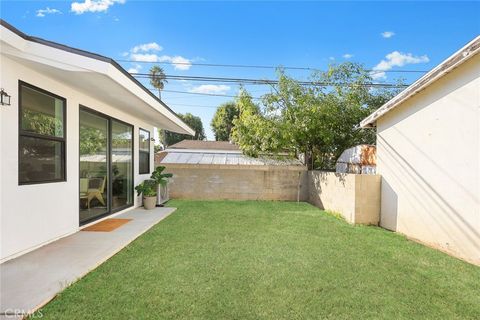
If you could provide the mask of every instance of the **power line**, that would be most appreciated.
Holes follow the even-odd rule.
[[[209,96],[226,97],[237,98],[237,96],[231,95],[220,94],[208,93],[190,92],[186,91],[170,90],[160,90],[163,92],[180,93],[184,94],[199,95]],[[148,89],[153,92],[157,91],[157,89],[149,88]],[[259,100],[262,98],[256,97],[252,97],[252,99]]]
[[[255,65],[231,64],[221,64],[205,63],[183,62],[156,61],[155,62],[147,61],[141,61],[131,60],[119,59],[118,62],[142,63],[152,64],[151,63],[157,64],[178,65],[198,66],[207,67],[222,67],[241,68],[245,68],[268,69],[275,69],[280,68],[294,70],[301,70],[318,71],[322,71],[319,69],[308,67],[277,66]]]
[[[195,66],[210,67],[220,67],[243,68],[270,69],[275,69],[279,68],[293,70],[321,71],[326,71],[321,69],[312,67],[283,66],[256,65],[238,64],[221,64],[205,63],[183,62],[156,61],[140,61],[125,59],[119,59],[118,62],[140,63],[153,64],[181,65]],[[424,70],[387,70],[383,71],[375,70],[366,70],[372,72],[400,73],[424,73],[429,72]]]
[[[165,75],[165,79],[170,80],[177,80],[196,81],[211,82],[234,83],[254,85],[275,85],[279,83],[279,80],[264,79],[242,78],[219,77],[201,76],[192,76],[184,75],[186,76],[172,75]],[[321,82],[323,81],[298,81],[298,84],[308,86],[351,86],[355,84],[347,83]],[[357,86],[371,87],[390,88],[403,88],[409,86],[404,84],[386,83],[363,83],[361,84],[356,84]],[[143,79],[147,79],[151,78],[150,74],[146,73],[132,73],[133,76],[139,78]]]
[[[174,103],[170,105],[175,106],[181,106],[190,107],[207,108],[212,108],[216,109],[220,106],[201,105],[187,104],[182,104]]]

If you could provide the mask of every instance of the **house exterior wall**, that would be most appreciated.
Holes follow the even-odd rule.
[[[294,167],[280,166],[253,166],[231,165],[163,164],[166,168],[165,172],[172,173],[174,178],[170,179],[169,190],[170,198],[185,199],[200,199],[258,200],[271,200],[296,201],[299,195],[301,201],[306,200],[306,168],[299,166]]]
[[[116,108],[51,78],[13,60],[1,54],[1,87],[11,95],[11,106],[0,106],[0,229],[1,233],[0,258],[2,262],[42,245],[79,230],[79,104],[83,105],[128,123],[134,126],[134,182],[135,186],[150,174],[139,175],[138,164],[139,127],[150,131],[153,137],[153,126],[138,120],[134,115],[118,111]],[[18,93],[18,80],[23,81],[63,97],[66,101],[66,181],[62,182],[26,185],[18,185]],[[153,144],[151,145],[150,160],[150,169],[153,170],[154,164]],[[141,199],[134,196],[134,207],[141,205]]]
[[[361,224],[378,225],[380,216],[380,185],[381,177],[377,175],[350,174],[318,171],[308,171],[308,201],[319,208],[340,214],[347,222],[354,224]]]
[[[381,226],[398,232],[472,262],[480,264],[480,55],[477,55],[385,115],[377,120],[377,172],[382,176],[381,197]]]

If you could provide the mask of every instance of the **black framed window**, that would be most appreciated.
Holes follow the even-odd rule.
[[[29,184],[53,182],[66,181],[66,162],[65,158],[66,138],[66,99],[32,85],[19,81],[19,184]]]
[[[150,173],[150,132],[146,130],[140,128],[139,133],[139,173],[142,174],[146,174]]]

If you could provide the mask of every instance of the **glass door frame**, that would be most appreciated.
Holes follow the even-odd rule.
[[[107,164],[107,211],[100,215],[83,221],[79,221],[79,225],[82,226],[115,213],[134,206],[135,199],[134,194],[134,180],[135,176],[134,163],[134,144],[135,127],[131,124],[106,114],[80,104],[79,108],[79,172],[78,180],[79,190],[78,195],[80,195],[80,178],[81,174],[80,161],[80,132],[81,128],[80,123],[80,112],[85,112],[96,115],[107,120],[108,124]],[[131,171],[131,191],[132,203],[113,209],[113,184],[112,147],[112,122],[114,121],[123,124],[131,128],[132,132],[131,163],[132,168]],[[78,207],[80,211],[80,198],[78,198]]]

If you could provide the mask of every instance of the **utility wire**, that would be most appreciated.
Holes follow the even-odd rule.
[[[201,76],[187,76],[169,75],[165,75],[165,79],[170,80],[179,80],[196,81],[211,82],[234,83],[246,84],[255,85],[275,85],[279,83],[279,80],[264,79],[242,78],[217,77]],[[329,82],[315,81],[298,81],[299,85],[312,86],[350,86],[355,85],[367,87],[397,88],[402,88],[409,86],[405,84],[385,83],[368,83],[362,84],[340,83]],[[151,78],[150,74],[146,73],[131,73],[134,77],[142,79],[147,79]]]
[[[203,105],[187,104],[186,104],[173,103],[169,105],[176,106],[181,106],[190,107],[207,108],[212,108],[216,109],[220,106]]]
[[[221,64],[205,63],[183,62],[156,61],[155,62],[147,61],[138,61],[126,59],[118,59],[117,62],[141,63],[152,64],[182,65],[194,66],[213,67],[220,67],[243,68],[270,69],[277,69],[277,68],[293,70],[321,71],[326,71],[321,69],[312,67],[283,66],[254,65],[238,64]],[[400,73],[424,73],[429,72],[424,70],[387,70],[383,71],[375,70],[366,70],[372,72]]]
[[[187,91],[169,90],[160,90],[163,92],[180,93],[185,94],[198,95],[211,96],[226,97],[237,98],[237,96],[233,95],[218,94],[210,93],[189,92]],[[149,90],[153,92],[158,91],[158,89],[150,88],[148,88]],[[252,97],[252,99],[259,100],[262,98],[256,97]]]

